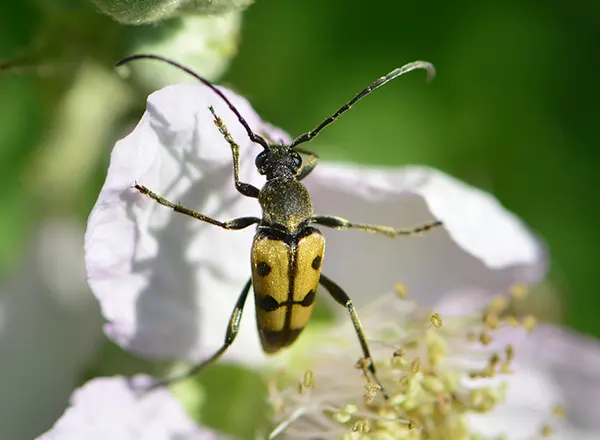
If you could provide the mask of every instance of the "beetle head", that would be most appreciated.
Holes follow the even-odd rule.
[[[299,153],[285,144],[271,144],[256,156],[255,164],[259,173],[266,176],[267,180],[280,177],[289,177],[296,176],[302,164],[302,159]]]

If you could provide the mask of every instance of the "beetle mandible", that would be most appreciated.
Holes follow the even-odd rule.
[[[363,357],[374,380],[381,387],[362,326],[351,299],[341,287],[321,272],[325,248],[325,240],[321,232],[312,225],[319,225],[336,229],[354,229],[381,234],[391,237],[416,235],[441,225],[442,221],[435,221],[407,229],[399,229],[385,226],[355,223],[340,217],[314,215],[309,192],[301,181],[313,171],[318,161],[318,155],[297,146],[309,141],[366,95],[395,78],[415,69],[426,69],[429,80],[436,74],[432,64],[424,61],[412,62],[394,70],[371,84],[314,129],[297,137],[289,144],[272,142],[253,132],[244,118],[223,93],[207,80],[181,64],[160,56],[139,53],[117,62],[116,67],[134,60],[151,59],[167,63],[191,75],[213,91],[227,104],[247,133],[251,141],[264,147],[254,161],[258,172],[266,177],[266,182],[261,189],[239,180],[239,148],[219,116],[209,107],[216,125],[232,149],[234,185],[243,196],[257,199],[263,210],[263,217],[242,217],[224,221],[214,219],[163,198],[145,186],[136,183],[134,188],[146,196],[175,211],[228,230],[239,230],[254,225],[258,225],[251,249],[251,277],[242,289],[229,321],[223,345],[213,355],[184,374],[160,382],[151,387],[166,385],[194,375],[220,357],[234,341],[239,329],[244,306],[251,287],[254,291],[258,332],[264,352],[273,353],[292,344],[307,324],[312,313],[319,284],[323,286],[337,302],[347,308],[363,352]],[[304,163],[300,153],[309,155]]]

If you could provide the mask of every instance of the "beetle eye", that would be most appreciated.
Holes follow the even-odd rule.
[[[255,165],[259,171],[263,170],[266,164],[266,157],[264,153],[265,152],[262,152],[258,154],[255,160]]]
[[[302,159],[299,153],[295,152],[293,152],[292,155],[292,159],[296,168],[300,168],[302,164]]]

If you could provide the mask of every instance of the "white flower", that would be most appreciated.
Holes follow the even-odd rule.
[[[393,439],[400,440],[443,439],[447,440],[490,439],[522,440],[540,438],[574,440],[600,438],[600,421],[597,417],[597,409],[600,404],[600,344],[553,327],[543,326],[528,334],[534,321],[529,317],[519,320],[508,313],[515,297],[501,295],[491,300],[479,295],[465,295],[447,300],[432,312],[413,301],[389,295],[381,298],[361,313],[370,342],[378,376],[389,398],[385,400],[378,388],[356,365],[356,344],[343,344],[355,337],[353,327],[346,322],[321,335],[320,341],[296,359],[295,368],[282,373],[284,378],[302,376],[301,365],[310,366],[299,386],[277,384],[271,387],[276,427],[271,437],[290,439]]]
[[[107,178],[89,220],[86,236],[86,262],[89,282],[107,320],[105,332],[115,342],[144,356],[197,361],[205,358],[221,346],[233,306],[250,273],[249,253],[253,230],[228,231],[185,217],[155,203],[132,188],[136,182],[167,198],[219,220],[261,215],[257,201],[240,195],[233,186],[231,150],[214,125],[208,106],[212,104],[241,148],[241,180],[260,187],[264,181],[254,168],[254,159],[262,148],[250,142],[244,129],[220,98],[204,86],[188,84],[168,87],[149,96],[146,113],[134,131],[115,145]],[[535,282],[544,274],[543,249],[516,217],[502,208],[493,197],[435,170],[421,167],[383,168],[321,163],[305,181],[318,214],[339,215],[355,221],[406,227],[440,218],[446,225],[419,238],[393,239],[355,231],[324,231],[328,241],[323,272],[340,284],[357,303],[366,302],[400,279],[425,303],[431,304],[440,296],[465,286],[494,292],[517,282]],[[251,363],[262,359],[255,327],[253,305],[246,308],[239,337],[224,357]],[[254,131],[274,141],[289,140],[287,135],[263,122],[244,99],[224,90]]]
[[[152,379],[145,376],[138,376],[129,379],[118,377],[94,379],[75,391],[71,398],[71,405],[50,431],[41,436],[38,440],[107,440],[218,440],[217,434],[195,425],[178,401],[165,389],[158,389],[145,394],[140,394],[140,389],[152,383]]]

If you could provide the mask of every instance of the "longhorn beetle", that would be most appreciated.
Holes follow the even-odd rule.
[[[268,353],[274,353],[292,344],[307,324],[314,306],[317,288],[320,283],[337,302],[347,308],[360,343],[365,361],[373,378],[380,386],[363,329],[350,297],[333,281],[321,273],[325,247],[325,241],[321,232],[311,225],[319,225],[337,229],[354,229],[381,234],[391,237],[417,235],[443,223],[436,221],[408,229],[400,229],[377,225],[354,223],[340,217],[314,215],[310,195],[301,181],[317,166],[318,156],[297,146],[309,141],[366,95],[398,76],[416,69],[426,69],[429,80],[436,74],[433,65],[423,61],[417,61],[396,69],[371,84],[313,130],[299,136],[288,145],[269,141],[254,132],[236,108],[220,90],[198,74],[174,61],[155,55],[140,54],[125,58],[115,65],[119,66],[134,60],[151,59],[162,61],[190,74],[214,92],[227,104],[247,133],[251,141],[263,147],[263,151],[256,156],[255,163],[258,172],[266,177],[266,182],[261,189],[239,180],[239,148],[219,116],[209,107],[217,127],[230,146],[233,157],[233,173],[235,188],[244,196],[258,199],[263,211],[262,217],[242,217],[224,221],[214,219],[163,198],[144,186],[136,183],[134,188],[151,199],[175,211],[228,230],[240,230],[252,225],[258,225],[251,249],[251,277],[243,288],[229,320],[224,343],[213,355],[184,374],[155,384],[152,388],[190,377],[220,357],[233,342],[238,332],[244,306],[251,286],[254,286],[257,325],[263,350]],[[307,160],[303,163],[300,153],[308,155]]]

